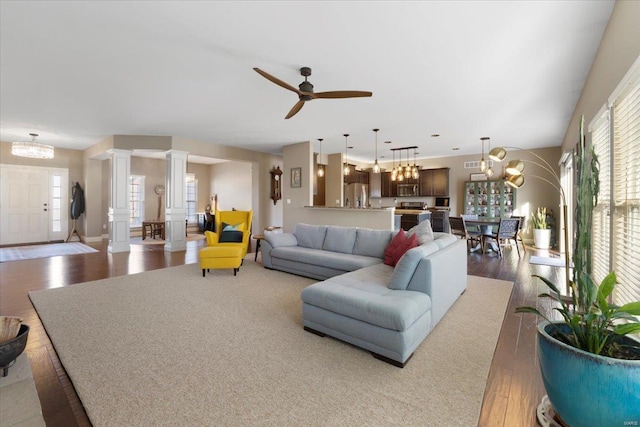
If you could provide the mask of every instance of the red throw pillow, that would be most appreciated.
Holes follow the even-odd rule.
[[[385,250],[385,257],[384,264],[395,266],[399,260],[408,250],[417,246],[418,240],[415,234],[407,238],[403,229],[402,228],[389,243]]]

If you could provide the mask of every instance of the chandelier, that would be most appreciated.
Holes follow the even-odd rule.
[[[36,141],[37,133],[29,133],[33,140],[25,142],[12,142],[12,147],[11,151],[12,155],[22,157],[44,159],[52,159],[54,156],[54,146],[43,144]]]
[[[391,174],[391,181],[403,181],[406,179],[419,179],[419,168],[416,163],[415,159],[417,146],[408,147],[396,148],[391,149],[394,155],[393,160],[393,168]],[[407,150],[407,164],[405,165],[402,164],[402,152]],[[409,150],[414,149],[414,161],[413,165],[410,164],[409,155],[410,155]],[[395,165],[395,151],[400,151],[399,156],[399,163],[397,167]]]

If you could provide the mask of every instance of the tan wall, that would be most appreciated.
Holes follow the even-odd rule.
[[[589,123],[596,115],[607,100],[636,59],[640,56],[640,1],[633,0],[625,1],[618,0],[615,5],[584,87],[568,126],[562,145],[564,151],[569,151],[574,148],[578,140],[579,120],[582,114],[585,118],[585,135]]]
[[[218,210],[253,210],[252,195],[252,164],[245,162],[226,162],[217,164],[210,165],[209,186],[212,194],[218,194]]]
[[[284,230],[291,232],[297,223],[303,222],[307,213],[304,206],[311,206],[313,202],[313,147],[310,141],[286,146],[283,148],[284,158],[282,195],[284,204],[283,222]],[[291,168],[301,167],[301,187],[295,188],[291,187]]]

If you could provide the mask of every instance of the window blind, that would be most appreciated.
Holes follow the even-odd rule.
[[[611,183],[610,164],[611,160],[610,151],[610,131],[609,110],[605,109],[596,119],[594,124],[590,125],[592,144],[600,165],[600,191],[597,204],[593,211],[592,246],[592,274],[596,283],[600,283],[611,270],[610,259],[611,242],[610,223]]]
[[[613,195],[614,201],[613,224],[613,268],[618,278],[618,284],[613,298],[615,303],[621,304],[640,300],[640,67],[633,67],[631,75],[624,84],[623,89],[613,101],[613,131],[614,180]]]

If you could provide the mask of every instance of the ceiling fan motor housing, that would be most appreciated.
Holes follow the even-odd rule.
[[[303,92],[313,93],[313,85],[309,82],[305,80],[305,81],[300,84],[299,87],[300,91]],[[301,94],[300,99],[307,101],[312,99],[312,97],[308,95],[302,95]]]

